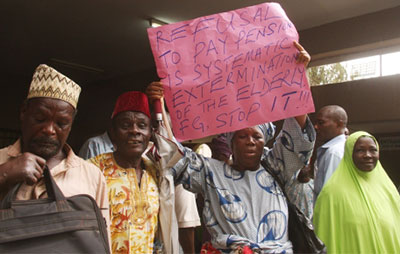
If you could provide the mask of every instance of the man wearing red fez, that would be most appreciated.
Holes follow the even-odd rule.
[[[152,253],[160,247],[154,245],[158,222],[163,226],[162,220],[166,217],[158,215],[164,201],[160,196],[160,176],[158,166],[145,155],[152,135],[151,118],[147,96],[143,92],[131,91],[119,96],[112,114],[112,122],[111,131],[115,147],[115,152],[101,154],[88,160],[101,169],[106,179],[109,192],[111,226],[110,224],[112,253]],[[163,243],[164,248],[171,246],[166,253],[177,253],[179,246],[175,213],[171,205],[170,213],[172,220],[166,223],[170,226],[168,238],[170,242]],[[170,241],[176,241],[172,245]]]

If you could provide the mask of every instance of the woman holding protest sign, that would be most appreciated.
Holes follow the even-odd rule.
[[[265,253],[293,253],[293,246],[289,239],[288,222],[288,208],[285,197],[276,181],[261,164],[262,161],[272,171],[278,176],[281,182],[286,183],[296,170],[304,166],[311,155],[315,138],[315,131],[306,114],[284,120],[283,128],[271,149],[265,147],[268,140],[274,137],[275,127],[272,123],[268,123],[246,128],[227,134],[227,143],[232,149],[233,164],[229,165],[220,161],[203,157],[177,143],[179,152],[183,154],[183,158],[171,169],[176,181],[180,181],[186,189],[203,195],[205,202],[203,213],[206,225],[212,237],[212,247],[222,251],[246,251]],[[159,82],[153,82],[147,89],[147,93],[151,100],[162,98],[163,94],[163,85]],[[296,42],[295,46],[300,52],[298,56],[298,62],[307,65],[310,60],[308,53]]]

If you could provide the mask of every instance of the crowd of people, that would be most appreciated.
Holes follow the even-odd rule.
[[[111,253],[195,253],[195,241],[195,228],[202,225],[209,235],[207,243],[203,242],[202,253],[293,253],[293,245],[289,238],[288,206],[284,191],[288,194],[288,199],[298,207],[314,225],[316,233],[325,244],[329,253],[400,253],[400,195],[379,161],[379,144],[371,134],[359,131],[347,136],[347,113],[338,105],[325,106],[317,112],[314,125],[306,114],[283,120],[283,126],[278,135],[274,123],[265,123],[216,136],[210,143],[210,154],[183,145],[174,139],[165,110],[163,121],[154,126],[149,104],[156,100],[163,100],[163,83],[154,81],[146,88],[146,92],[128,91],[118,96],[110,121],[110,126],[102,135],[86,140],[77,157],[66,142],[75,117],[81,88],[74,81],[47,65],[40,65],[34,73],[27,97],[20,110],[21,136],[13,145],[0,150],[0,200],[15,184],[21,184],[16,198],[22,200],[37,199],[47,197],[42,175],[46,164],[65,196],[87,194],[93,197],[102,211],[109,231]],[[311,57],[299,44],[294,43],[299,52],[298,63],[307,66]],[[285,186],[283,191],[270,171],[274,172]],[[195,201],[201,198],[201,221]],[[269,140],[275,140],[272,147],[265,146]]]

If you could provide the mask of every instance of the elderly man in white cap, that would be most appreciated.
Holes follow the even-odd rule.
[[[47,165],[56,182],[66,197],[81,194],[88,194],[95,199],[107,222],[109,221],[108,202],[106,183],[102,173],[98,168],[75,155],[70,146],[66,144],[76,112],[76,108],[81,88],[74,82],[51,67],[42,64],[38,66],[33,76],[28,95],[21,108],[20,116],[22,137],[12,145],[0,150],[0,200],[2,200],[7,192],[18,183],[22,183],[17,193],[17,200],[39,199],[47,197],[46,189],[42,176],[44,166]]]

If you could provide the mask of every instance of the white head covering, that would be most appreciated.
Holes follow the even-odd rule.
[[[71,104],[76,109],[78,100],[81,90],[80,86],[70,79],[64,75],[60,73],[51,67],[44,64],[40,64],[36,69],[33,75],[27,98],[27,99],[39,97],[45,97],[63,100]]]
[[[265,144],[271,139],[274,137],[276,127],[275,126],[273,123],[269,122],[270,123],[266,123],[258,125],[257,126],[260,130],[264,137]],[[225,134],[226,138],[226,141],[230,149],[232,149],[232,140],[234,135],[236,131],[234,132],[230,132]]]

